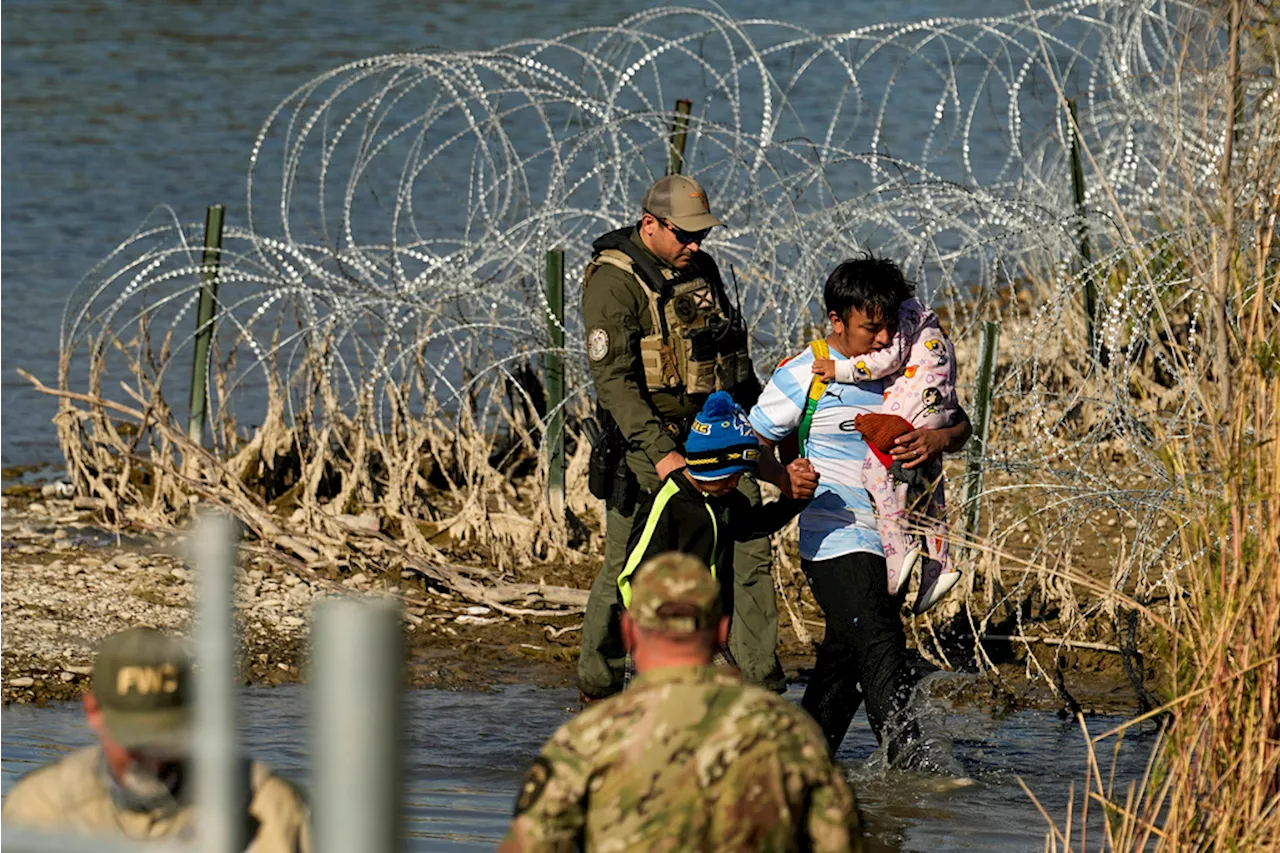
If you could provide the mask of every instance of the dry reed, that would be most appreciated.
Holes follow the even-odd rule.
[[[1169,262],[1184,267],[1188,293],[1208,307],[1200,342],[1169,347],[1171,362],[1184,365],[1203,359],[1199,382],[1188,390],[1182,404],[1199,412],[1193,428],[1172,430],[1159,421],[1153,423],[1177,514],[1175,550],[1183,560],[1174,586],[1181,596],[1170,621],[1153,631],[1153,644],[1162,650],[1169,698],[1159,708],[1117,729],[1091,737],[1082,808],[1059,825],[1051,818],[1046,851],[1259,851],[1280,849],[1280,250],[1276,230],[1280,201],[1280,23],[1270,8],[1233,0],[1206,18],[1188,20],[1188,45],[1176,70],[1179,76],[1206,82],[1198,98],[1183,102],[1204,126],[1220,133],[1219,162],[1211,181],[1186,158],[1177,161],[1177,181],[1165,187],[1170,220],[1182,223],[1156,243],[1131,242],[1130,276]],[[1163,727],[1144,779],[1118,789],[1097,755],[1105,745],[1116,749],[1126,730],[1158,714]]]

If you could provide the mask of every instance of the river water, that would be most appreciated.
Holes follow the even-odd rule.
[[[960,850],[1017,853],[1043,849],[1046,824],[1017,783],[1020,776],[1057,820],[1064,819],[1069,788],[1075,783],[1077,814],[1086,764],[1084,741],[1078,725],[1047,712],[1025,711],[999,716],[971,710],[946,714],[935,722],[949,735],[962,775],[953,779],[873,770],[875,740],[860,714],[838,756],[853,782],[872,833],[888,849],[929,853]],[[545,739],[573,713],[577,695],[571,691],[516,686],[485,694],[420,689],[407,694],[404,739],[407,770],[405,817],[410,850],[468,851],[492,849],[505,831],[524,770]],[[308,693],[304,687],[247,688],[242,707],[243,738],[254,754],[294,780],[305,784],[310,752],[306,740]],[[0,712],[3,759],[0,763],[0,786],[6,792],[22,773],[90,739],[77,703],[55,703],[46,708],[10,707]],[[1152,741],[1148,734],[1128,738],[1117,765],[1118,788],[1140,777]],[[1123,721],[1119,718],[1099,716],[1087,721],[1095,735]],[[800,689],[793,687],[789,698],[798,701]]]
[[[5,465],[56,462],[61,458],[50,423],[56,405],[15,372],[24,367],[49,383],[56,378],[61,312],[77,282],[148,217],[167,205],[183,222],[201,221],[207,204],[224,203],[229,225],[245,225],[245,183],[254,136],[272,109],[297,87],[331,68],[360,58],[398,52],[489,48],[521,39],[556,36],[579,27],[610,25],[653,4],[644,0],[559,0],[554,6],[525,0],[439,0],[423,5],[394,0],[274,0],[270,3],[220,4],[195,0],[12,0],[3,4],[2,245],[0,460]],[[720,8],[740,19],[785,17],[788,23],[821,33],[943,16],[968,17],[1005,15],[1025,9],[1022,0],[799,0],[781,7],[767,0],[726,0]],[[859,80],[873,89],[892,76],[896,80],[880,138],[850,139],[853,149],[877,147],[910,160],[917,158],[934,114],[940,83],[925,62],[898,64],[891,51],[876,68],[861,70]],[[1000,164],[998,140],[1009,118],[996,93],[989,103],[980,98],[974,106],[971,159],[978,175]],[[802,128],[820,129],[835,95],[818,80],[787,103]],[[1036,134],[1047,123],[1032,92],[1032,110],[1021,119]],[[966,61],[957,73],[987,77],[981,62]]]

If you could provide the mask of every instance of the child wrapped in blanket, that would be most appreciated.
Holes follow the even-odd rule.
[[[915,429],[952,427],[963,416],[955,393],[956,367],[954,350],[935,313],[913,297],[900,305],[896,332],[887,348],[845,360],[816,359],[811,370],[825,380],[846,384],[884,378],[884,403],[880,413],[859,415],[854,422],[871,449],[862,466],[862,481],[876,506],[878,527],[885,553],[889,593],[897,596],[918,563],[922,563],[920,588],[915,601],[914,612],[923,613],[944,597],[961,577],[950,562],[942,463],[940,457],[908,469],[889,455],[898,437]]]

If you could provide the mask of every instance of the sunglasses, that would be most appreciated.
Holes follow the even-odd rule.
[[[677,241],[683,245],[687,245],[693,243],[697,243],[701,244],[706,238],[710,232],[711,228],[702,229],[697,231],[687,231],[678,227],[671,223],[655,216],[654,218],[665,228],[671,232]]]

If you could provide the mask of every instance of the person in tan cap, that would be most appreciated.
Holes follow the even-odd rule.
[[[711,665],[713,654],[729,633],[718,583],[703,563],[693,556],[671,552],[647,560],[633,576],[630,608],[622,617],[622,633],[639,675],[621,694],[592,705],[559,729],[535,759],[522,787],[502,853],[584,850],[641,851],[861,851],[863,844],[856,804],[842,771],[832,763],[819,727],[803,710],[776,694],[746,683]]]
[[[747,351],[748,335],[736,302],[729,298],[715,262],[701,247],[713,228],[722,224],[712,211],[706,191],[695,179],[671,174],[656,181],[645,194],[638,223],[597,238],[583,281],[583,310],[587,352],[596,395],[599,435],[594,439],[590,481],[593,494],[607,502],[605,559],[591,590],[584,621],[578,671],[581,698],[584,704],[622,690],[625,660],[620,631],[617,579],[626,559],[627,542],[638,507],[656,492],[666,476],[686,465],[681,451],[693,419],[711,392],[725,390],[746,410],[753,404],[761,388]],[[735,613],[730,646],[745,679],[781,691],[786,680],[776,657],[777,619],[769,541],[764,537],[736,544],[734,564]],[[817,481],[812,474],[789,473],[771,459],[759,471],[759,476],[779,486],[787,498],[810,498]],[[750,475],[738,487],[754,506],[761,502],[758,482]]]
[[[84,701],[87,723],[97,736],[100,745],[75,751],[56,763],[32,771],[19,780],[5,798],[1,814],[6,825],[79,836],[135,839],[194,838],[195,826],[187,767],[191,717],[191,661],[178,639],[150,628],[134,628],[112,635],[101,644]],[[308,811],[296,789],[258,762],[245,762],[246,788],[250,793],[245,830],[253,853],[307,853],[311,848]]]

